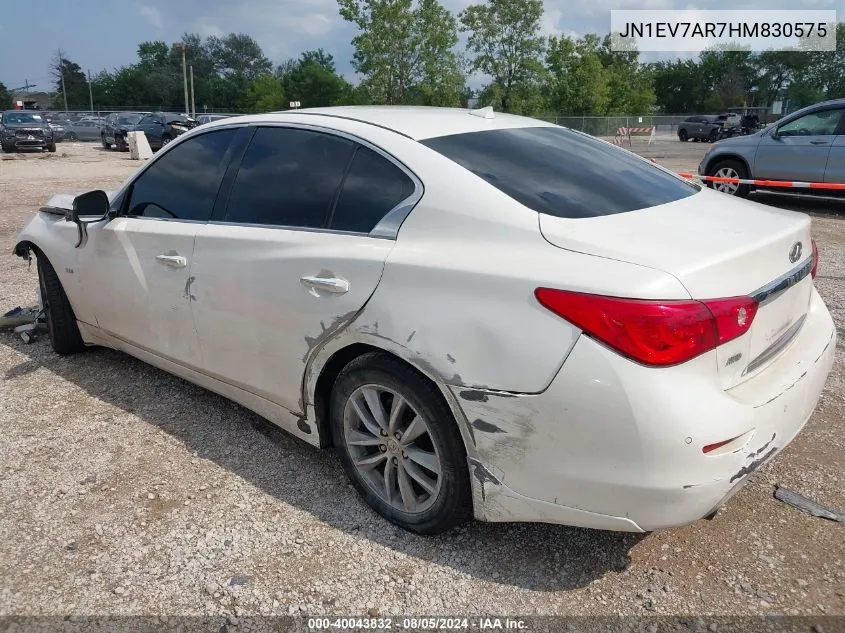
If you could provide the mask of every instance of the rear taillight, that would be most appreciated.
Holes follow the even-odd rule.
[[[819,254],[819,250],[816,242],[813,238],[811,241],[812,249],[812,260],[811,277],[815,279],[820,258]]]
[[[757,312],[757,302],[747,297],[702,301],[663,301],[617,298],[545,288],[537,288],[535,295],[540,304],[582,330],[635,361],[652,366],[668,366],[685,362],[747,332]]]

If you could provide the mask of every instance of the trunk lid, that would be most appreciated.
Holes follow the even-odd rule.
[[[558,247],[650,267],[673,275],[686,287],[692,298],[701,300],[745,296],[759,292],[760,305],[750,330],[744,335],[719,347],[717,351],[718,373],[723,388],[727,389],[762,371],[783,351],[800,328],[809,307],[812,285],[809,269],[812,258],[810,218],[804,214],[772,208],[705,189],[695,195],[663,205],[630,212],[585,219],[564,219],[540,213],[540,230],[547,241]],[[800,244],[801,254],[795,259],[796,244]]]

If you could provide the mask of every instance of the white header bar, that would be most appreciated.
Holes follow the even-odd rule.
[[[681,10],[611,10],[611,37],[613,50],[622,51],[630,50],[634,46],[641,52],[700,52],[708,48],[717,47],[722,50],[748,50],[752,51],[785,50],[832,51],[836,49],[836,10],[707,10],[685,9]]]

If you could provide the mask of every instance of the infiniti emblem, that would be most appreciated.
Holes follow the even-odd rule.
[[[789,259],[791,263],[795,263],[800,259],[802,252],[802,242],[796,242],[791,248],[789,252]]]

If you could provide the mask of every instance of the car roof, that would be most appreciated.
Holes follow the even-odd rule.
[[[555,124],[531,118],[495,112],[491,118],[486,118],[482,115],[472,115],[472,110],[461,108],[445,108],[425,106],[337,106],[333,107],[296,109],[260,115],[251,115],[225,119],[228,125],[238,121],[253,122],[283,122],[296,116],[301,122],[302,115],[327,123],[331,118],[350,120],[372,125],[398,133],[415,140],[420,140],[448,135],[498,129],[533,127],[549,127]]]

